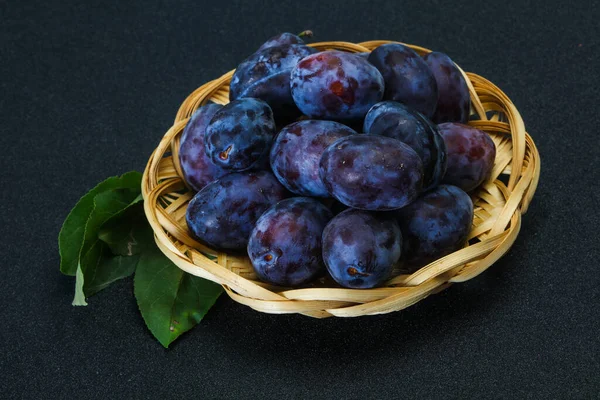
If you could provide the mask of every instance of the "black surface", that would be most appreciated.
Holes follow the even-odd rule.
[[[590,2],[527,2],[516,8],[500,2],[475,2],[457,5],[444,2],[298,1],[279,0],[261,2],[197,1],[177,4],[157,1],[133,2],[0,2],[0,33],[1,187],[0,350],[0,397],[5,398],[384,398],[388,397],[553,398],[596,398],[600,392],[600,305],[598,181],[599,112],[598,73],[600,69],[599,6]],[[395,39],[447,52],[465,69],[483,75],[501,87],[517,105],[542,154],[542,179],[517,241],[510,253],[480,277],[431,297],[402,312],[377,317],[317,320],[299,316],[277,316],[258,313],[223,297],[199,326],[165,351],[146,328],[136,306],[130,280],[122,281],[89,300],[89,307],[71,307],[74,279],[60,275],[56,238],[64,217],[82,194],[105,177],[144,167],[148,156],[170,125],[181,101],[199,85],[231,69],[269,37],[283,30],[296,32],[312,28],[320,40],[348,40]]]

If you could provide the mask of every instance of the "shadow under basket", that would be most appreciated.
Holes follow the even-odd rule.
[[[507,252],[516,239],[520,229],[522,216],[526,211],[536,189],[540,172],[539,153],[531,137],[526,132],[521,116],[509,98],[496,86],[484,78],[472,73],[463,73],[469,87],[472,105],[470,125],[489,133],[496,146],[497,154],[491,177],[478,189],[470,194],[474,204],[474,219],[467,246],[432,263],[409,275],[395,275],[381,287],[370,289],[347,289],[337,286],[330,280],[321,280],[308,287],[297,289],[277,287],[258,281],[249,259],[245,256],[224,253],[209,248],[195,240],[189,233],[185,218],[187,205],[194,193],[188,189],[183,181],[178,158],[178,150],[182,132],[194,110],[210,101],[222,104],[229,103],[229,85],[233,70],[221,77],[205,84],[196,90],[184,101],[175,117],[175,121],[151,156],[144,173],[142,188],[145,212],[155,234],[156,243],[163,253],[184,271],[220,284],[231,298],[258,311],[277,314],[286,313],[298,313],[317,318],[331,317],[352,317],[386,313],[403,309],[453,284],[466,281],[479,275]],[[367,52],[388,41],[371,41],[358,44],[343,42],[323,42],[309,45],[320,50],[336,49],[351,52]],[[422,56],[431,51],[417,46],[407,45]]]

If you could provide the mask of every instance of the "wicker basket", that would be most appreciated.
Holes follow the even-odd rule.
[[[298,313],[313,317],[351,317],[386,313],[403,309],[434,293],[439,292],[453,283],[466,281],[480,274],[506,253],[516,239],[521,226],[521,216],[525,213],[537,186],[540,170],[539,154],[531,137],[527,134],[519,113],[508,97],[496,86],[480,76],[470,73],[465,74],[472,100],[472,112],[479,117],[468,124],[488,132],[495,142],[497,154],[491,178],[471,195],[475,206],[473,225],[468,246],[436,261],[409,275],[396,275],[382,287],[364,290],[341,288],[329,281],[318,282],[308,288],[296,289],[276,287],[258,281],[248,258],[219,252],[202,245],[190,236],[185,219],[186,207],[193,194],[184,184],[178,158],[178,151],[181,134],[191,114],[208,101],[224,104],[228,102],[229,84],[233,70],[198,88],[183,102],[175,118],[174,125],[168,130],[150,158],[144,173],[143,188],[145,213],[155,233],[155,240],[161,250],[180,268],[189,273],[221,284],[231,298],[256,310],[268,313]],[[327,42],[310,44],[319,50],[334,49],[352,52],[369,51],[389,41],[371,41],[358,44],[343,42]],[[417,46],[408,45],[420,54],[426,54],[431,51]],[[499,179],[500,175],[508,175],[507,185]]]

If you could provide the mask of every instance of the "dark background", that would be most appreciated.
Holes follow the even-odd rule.
[[[219,0],[185,2],[64,2],[56,3],[0,1],[0,145],[1,219],[0,318],[0,397],[35,398],[298,398],[468,397],[473,398],[595,398],[600,392],[600,305],[598,181],[600,36],[598,2],[521,2],[514,8],[500,2],[409,2],[277,0],[260,2]],[[467,71],[477,72],[499,85],[515,102],[542,155],[542,173],[539,188],[514,248],[503,259],[478,278],[431,297],[402,312],[372,317],[318,320],[295,315],[283,316],[261,314],[222,297],[201,324],[166,350],[150,335],[137,309],[130,280],[121,281],[89,300],[89,307],[71,307],[75,279],[60,275],[57,238],[61,223],[80,196],[104,178],[134,169],[142,170],[150,154],[172,122],[179,105],[191,90],[231,69],[269,37],[281,31],[297,32],[309,28],[316,32],[316,41],[394,39],[446,52]]]

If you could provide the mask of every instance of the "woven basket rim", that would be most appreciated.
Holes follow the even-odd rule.
[[[453,283],[463,282],[479,275],[505,254],[515,241],[521,227],[521,216],[526,212],[536,190],[540,173],[539,153],[532,139],[526,131],[520,114],[509,98],[495,85],[479,75],[465,72],[457,66],[465,78],[471,95],[472,110],[480,119],[469,121],[469,125],[488,132],[496,144],[497,154],[491,177],[476,191],[470,194],[475,204],[474,224],[469,237],[471,244],[425,266],[412,274],[394,276],[384,286],[371,289],[349,289],[327,286],[322,282],[306,288],[281,288],[257,281],[247,257],[232,255],[211,249],[191,238],[185,223],[185,210],[192,193],[183,181],[178,156],[180,136],[192,113],[209,100],[221,104],[229,102],[229,84],[233,70],[199,87],[186,98],[178,111],[173,124],[152,154],[145,169],[142,184],[145,213],[154,232],[157,245],[165,255],[184,271],[220,284],[231,298],[258,311],[269,313],[298,313],[317,318],[334,316],[345,317],[380,314],[400,310],[444,289]],[[367,52],[382,44],[402,42],[376,40],[356,44],[342,41],[313,43],[308,45],[320,50],[333,49],[351,52]],[[403,43],[422,55],[432,51],[422,47]],[[498,177],[508,174],[508,183],[504,184]]]

